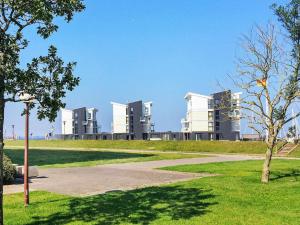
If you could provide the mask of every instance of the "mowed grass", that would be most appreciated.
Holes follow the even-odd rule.
[[[75,140],[77,141],[69,140],[64,141],[62,140],[45,141],[37,140],[30,141],[30,146],[35,147],[41,147],[64,148],[92,148],[115,149],[126,149],[149,150],[171,151],[186,152],[200,152],[223,153],[236,153],[259,154],[263,154],[266,150],[266,146],[264,142],[250,142],[238,141],[240,142],[232,141],[146,141],[134,140],[130,141],[118,140]],[[6,146],[24,146],[24,141],[6,141]]]
[[[105,194],[81,198],[65,196],[44,192],[32,192],[31,197],[31,205],[27,208],[23,207],[23,194],[4,195],[5,223],[10,225],[19,224],[106,224],[152,224],[165,225],[181,224],[208,225],[212,224],[225,225],[235,225],[239,224],[248,225],[295,225],[300,223],[300,177],[300,160],[273,160],[272,165],[272,181],[266,185],[260,183],[260,172],[262,161],[231,162],[196,165],[178,166],[165,169],[189,172],[206,172],[219,174],[219,176],[196,179],[191,181],[156,187],[152,187],[123,192],[119,191]]]
[[[289,156],[292,157],[300,157],[300,145],[298,145],[298,147],[292,152],[291,152]]]
[[[132,153],[119,151],[117,152],[111,151],[89,150],[71,150],[38,149],[29,149],[29,163],[31,166],[48,167],[74,167],[91,166],[114,163],[137,162],[170,159],[190,158],[195,157],[206,157],[203,155],[197,154],[193,155],[189,154],[171,153]],[[5,149],[5,153],[12,161],[15,164],[23,165],[24,159],[24,149]]]

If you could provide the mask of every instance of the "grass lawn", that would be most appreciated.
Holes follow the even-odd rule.
[[[199,154],[194,155],[175,153],[137,153],[119,152],[109,151],[87,150],[64,150],[30,149],[29,154],[29,162],[33,167],[33,165],[41,167],[69,167],[92,166],[113,163],[135,162],[168,159],[190,158],[193,157],[206,157]],[[24,151],[21,149],[5,149],[5,154],[11,158],[12,162],[16,164],[23,165],[24,155]]]
[[[300,157],[300,145],[288,156],[293,157]]]
[[[260,154],[265,153],[266,147],[264,142],[247,142],[239,141],[241,142],[231,141],[145,141],[135,140],[131,141],[115,140],[86,140],[66,141],[58,140],[50,141],[32,140],[29,145],[33,147],[38,147],[75,148],[89,148],[124,149],[153,150],[169,151],[194,152],[201,152],[224,153],[239,153],[256,154]],[[6,141],[6,146],[23,146],[25,142],[21,141]]]
[[[82,198],[71,197],[42,192],[32,192],[31,197],[31,206],[25,209],[23,205],[23,194],[6,195],[4,199],[5,215],[5,223],[10,225],[19,224],[120,224],[157,224],[161,225],[170,224],[180,224],[211,225],[209,224],[228,225],[242,224],[247,225],[294,225],[299,224],[300,212],[300,169],[299,171],[300,161],[296,160],[273,160],[272,165],[272,181],[267,185],[260,184],[260,169],[263,162],[259,161],[231,162],[197,165],[179,166],[165,169],[192,172],[210,172],[219,174],[219,176],[205,178],[163,186],[146,188],[130,191],[121,192],[121,191]]]

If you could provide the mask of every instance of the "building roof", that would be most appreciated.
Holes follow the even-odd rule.
[[[194,96],[210,99],[212,99],[212,96],[201,95],[196,93],[188,92],[185,96],[184,98],[186,99],[190,97],[190,96]]]
[[[123,106],[127,106],[127,104],[123,104],[114,102],[111,102],[112,105],[118,105]]]

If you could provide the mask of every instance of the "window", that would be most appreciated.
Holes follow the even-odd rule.
[[[213,101],[214,100],[210,99],[208,101],[208,109],[213,109],[214,105]]]
[[[92,115],[89,111],[88,116],[89,121],[91,118],[92,120]]]
[[[220,129],[220,122],[217,122],[215,123],[216,127],[216,131],[219,131]]]
[[[213,113],[214,112],[210,111],[208,113],[208,120],[213,120]]]
[[[213,131],[214,126],[213,122],[209,122],[208,125],[208,131]]]
[[[221,111],[217,110],[215,112],[215,120],[219,120],[220,118],[220,112]]]

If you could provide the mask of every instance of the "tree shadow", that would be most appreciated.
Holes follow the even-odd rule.
[[[91,222],[97,224],[103,224],[107,225],[128,223],[137,224],[142,224],[146,225],[159,218],[166,217],[171,220],[189,219],[196,216],[200,216],[209,212],[208,207],[218,203],[211,201],[215,196],[208,190],[192,188],[185,188],[178,186],[169,186],[167,187],[152,187],[129,191],[124,192],[120,191],[111,192],[106,194],[82,198],[76,198],[69,201],[67,207],[67,211],[55,213],[51,215],[43,217],[44,216],[33,217],[34,221],[30,223],[31,225],[50,224],[64,224],[77,221],[84,223]]]
[[[285,178],[293,178],[297,181],[300,176],[300,170],[296,169],[291,169],[288,171],[284,171],[286,172],[279,171],[281,172],[277,171],[271,172],[270,179],[271,180],[277,180]]]
[[[86,151],[64,150],[45,150],[36,149],[32,150],[29,150],[29,165],[40,166],[58,164],[63,164],[81,162],[103,160],[124,159],[146,157],[150,157],[155,155],[151,154],[127,153],[126,152],[100,151]],[[9,150],[7,148],[4,153],[11,159],[13,163],[23,165],[24,155],[24,151],[20,149]]]

